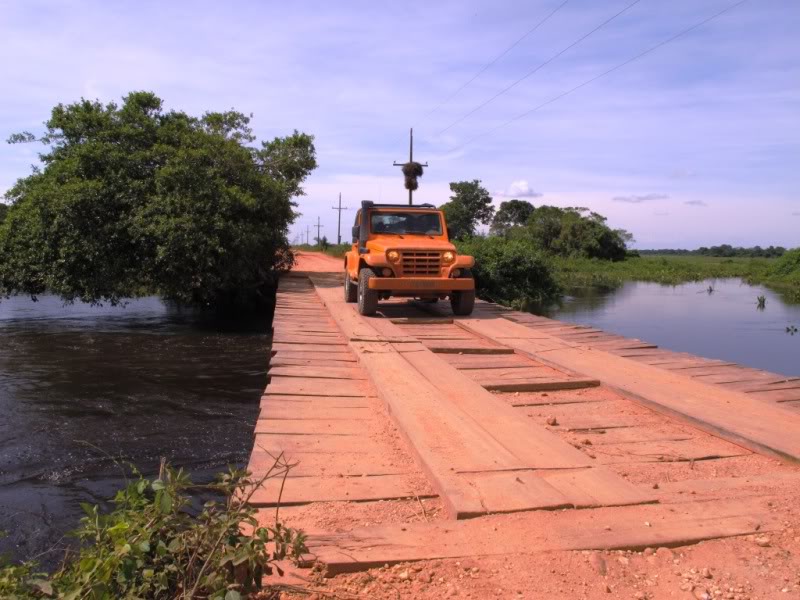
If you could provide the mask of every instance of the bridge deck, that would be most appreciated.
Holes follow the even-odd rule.
[[[480,303],[471,318],[455,318],[441,305],[388,302],[376,318],[363,318],[344,301],[338,273],[300,272],[282,278],[278,293],[269,384],[263,398],[250,467],[256,475],[266,471],[280,452],[297,464],[286,481],[268,480],[251,501],[265,510],[280,502],[285,520],[310,532],[310,553],[333,573],[403,561],[519,551],[620,548],[686,544],[702,540],[766,531],[778,522],[768,499],[800,492],[800,419],[792,379],[658,349],[649,344]],[[567,510],[574,515],[566,522],[553,509]],[[487,536],[503,542],[480,544]],[[274,518],[274,507],[263,518]]]

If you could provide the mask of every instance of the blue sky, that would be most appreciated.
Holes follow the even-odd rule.
[[[441,107],[430,112],[521,36],[562,4],[563,0],[383,2],[49,2],[0,0],[0,136],[23,130],[39,131],[52,106],[84,97],[115,101],[130,90],[154,90],[172,107],[195,113],[232,108],[254,114],[253,127],[260,138],[284,135],[296,128],[316,136],[320,167],[309,179],[293,235],[321,217],[326,236],[335,238],[337,194],[352,208],[362,200],[405,201],[401,175],[392,162],[407,157],[407,127],[415,126],[415,158],[429,163],[416,200],[440,204],[448,200],[450,181],[480,178],[498,202],[516,196],[538,204],[587,206],[609,217],[610,224],[634,232],[638,247],[692,247],[719,243],[800,246],[800,4],[793,0],[751,0],[689,34],[521,119],[501,125],[729,6],[734,0],[643,0],[488,105],[441,134],[446,127],[627,6],[634,0],[570,0],[540,27]],[[1,144],[0,149],[0,193],[29,172],[39,147]],[[355,212],[347,211],[342,215],[346,232]]]

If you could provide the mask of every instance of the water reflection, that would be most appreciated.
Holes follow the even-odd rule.
[[[0,445],[0,528],[11,535],[0,543],[0,551],[9,550],[22,559],[46,550],[77,524],[80,501],[103,502],[122,484],[122,476],[115,460],[131,461],[144,470],[155,471],[161,456],[190,470],[198,481],[206,480],[229,464],[242,464],[249,454],[260,394],[266,382],[267,320],[227,323],[201,319],[195,314],[169,307],[153,297],[134,301],[123,307],[64,306],[57,298],[44,297],[35,303],[24,297],[0,301]],[[47,565],[58,559],[58,552],[43,557]]]
[[[792,292],[779,292],[760,286],[750,286],[737,279],[722,279],[671,286],[644,282],[627,282],[617,289],[581,288],[571,290],[560,306],[540,308],[533,312],[563,320],[588,325],[629,337],[642,339],[672,350],[725,360],[791,376],[800,376],[800,337],[789,335],[787,328],[800,326],[800,304],[791,301]],[[764,296],[763,310],[759,309],[758,296]]]

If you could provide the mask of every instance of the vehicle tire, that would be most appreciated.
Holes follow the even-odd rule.
[[[358,311],[360,315],[369,316],[374,315],[377,309],[379,296],[378,290],[369,289],[368,285],[369,281],[376,274],[369,268],[362,268],[359,272],[359,276],[357,292]]]
[[[475,300],[475,290],[473,289],[453,292],[450,297],[450,301],[453,314],[457,316],[469,316],[473,311]]]
[[[358,296],[358,290],[355,284],[351,280],[346,269],[344,275],[344,298],[346,303],[353,303],[357,302]]]

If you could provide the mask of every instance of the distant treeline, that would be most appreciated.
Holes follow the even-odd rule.
[[[702,247],[694,250],[682,249],[650,249],[638,250],[639,254],[644,255],[696,255],[714,257],[752,257],[775,258],[782,256],[786,252],[786,248],[779,246],[771,246],[764,248],[757,246],[747,248],[741,247],[734,247],[727,244],[723,244],[718,246]]]

